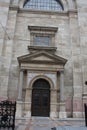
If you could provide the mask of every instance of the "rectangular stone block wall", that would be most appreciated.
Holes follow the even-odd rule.
[[[8,84],[8,80],[9,70],[8,72],[9,67],[5,64],[9,61],[7,61],[7,57],[5,55],[6,47],[4,50],[5,44],[6,42],[8,45],[8,42],[7,42],[9,38],[9,36],[7,34],[6,29],[8,17],[9,7],[9,2],[11,1],[7,0],[4,0],[6,1],[1,0],[0,3],[0,99],[3,100],[1,99],[6,99],[7,98]]]

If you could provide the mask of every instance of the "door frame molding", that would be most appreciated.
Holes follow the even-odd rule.
[[[54,89],[54,84],[52,80],[46,76],[42,75],[37,75],[39,76],[36,76],[31,80],[29,85],[29,89],[33,89],[33,85],[36,80],[40,79],[44,79],[49,82],[50,86],[50,89]]]
[[[54,88],[54,84],[52,80],[48,77],[44,75],[39,75],[37,76],[36,76],[30,81],[29,88],[31,91],[31,111],[32,111],[32,96],[33,84],[34,84],[36,80],[41,79],[41,78],[44,79],[49,83],[50,87],[50,114],[49,114],[51,118],[51,113],[53,105],[52,104],[52,96],[53,98],[52,93],[53,95],[52,91],[53,93],[55,86]],[[31,114],[31,116],[32,116],[32,115]],[[32,112],[31,112],[31,113],[32,113]]]

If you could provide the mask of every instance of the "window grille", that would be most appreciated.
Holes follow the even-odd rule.
[[[48,10],[52,11],[50,10],[57,11],[62,11],[63,10],[63,6],[59,0],[27,0],[24,5],[24,8],[32,9],[43,10],[47,10],[50,11]]]

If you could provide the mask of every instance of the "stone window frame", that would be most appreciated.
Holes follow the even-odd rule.
[[[28,28],[30,32],[30,46],[35,46],[34,43],[34,37],[38,35],[39,36],[50,36],[51,38],[51,42],[49,46],[44,46],[44,45],[40,47],[55,47],[55,36],[58,30],[58,27],[49,27],[35,26],[28,26]],[[37,46],[37,45],[36,44],[36,46]],[[38,44],[38,46],[39,46],[39,45]]]

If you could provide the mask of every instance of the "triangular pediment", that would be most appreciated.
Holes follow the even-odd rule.
[[[19,63],[25,63],[23,62],[30,63],[41,63],[39,64],[44,63],[48,63],[52,64],[50,63],[57,64],[65,64],[67,60],[61,57],[50,53],[45,51],[40,51],[38,52],[37,52],[26,55],[19,57],[18,58]]]

